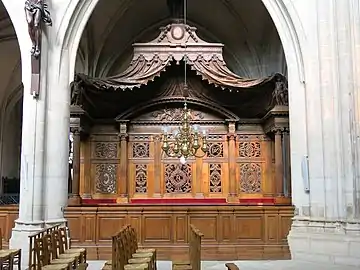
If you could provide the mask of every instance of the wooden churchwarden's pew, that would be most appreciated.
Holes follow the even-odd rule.
[[[172,267],[173,270],[201,270],[201,240],[203,236],[203,235],[195,226],[191,224],[190,227],[189,249],[189,261],[179,262],[173,262]]]

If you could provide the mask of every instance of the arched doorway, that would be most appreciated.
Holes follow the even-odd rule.
[[[261,1],[253,1],[248,7],[233,1],[217,1],[214,5],[214,10],[219,11],[214,15],[219,20],[213,20],[213,16],[202,13],[200,2],[189,7],[189,22],[197,26],[200,36],[206,40],[225,43],[224,56],[230,68],[238,74],[244,77],[254,77],[265,76],[275,72],[287,73],[287,67],[281,42],[275,27],[266,9]],[[66,35],[71,39],[66,39],[64,46],[70,45],[69,40],[81,40],[76,61],[76,70],[92,76],[99,77],[114,75],[125,69],[131,58],[131,45],[133,41],[145,41],[153,38],[158,34],[154,30],[167,21],[165,3],[161,1],[154,2],[148,8],[140,7],[136,1],[124,1],[118,5],[108,2],[99,2],[90,19],[82,36],[76,31],[71,35]],[[294,93],[290,99],[303,95],[301,83],[301,54],[298,50],[298,43],[288,44],[288,57],[292,67],[290,89],[291,85],[300,90]],[[291,170],[300,173],[299,161],[307,149],[303,147],[295,156],[296,166]],[[259,12],[257,17],[263,19],[255,24],[249,15],[245,21],[242,16],[246,9],[250,15],[254,11]],[[297,107],[293,114],[300,122],[304,120],[303,108]],[[125,29],[121,36],[113,34],[122,27],[120,26],[129,23],[133,27]],[[71,43],[70,52],[70,62],[75,63],[73,48],[77,48],[77,42]],[[290,26],[282,32],[283,39],[293,34]],[[302,143],[306,143],[306,136],[302,136],[296,146],[297,150]],[[237,35],[223,29],[241,31],[242,35]],[[101,20],[101,14],[109,13],[108,20]],[[84,26],[84,21],[75,24],[75,28]],[[87,8],[96,6],[94,2],[89,2]],[[146,11],[141,17],[146,19],[140,21],[135,19]],[[298,136],[305,131],[299,125],[298,128],[302,131],[295,136]],[[97,43],[92,38],[96,36],[100,36]],[[235,28],[226,27],[233,25],[240,26]],[[275,19],[274,9],[273,5],[273,19]],[[264,46],[265,43],[272,46]],[[299,173],[296,178],[300,179]]]
[[[10,18],[2,2],[0,2],[0,56],[2,60],[0,66],[0,70],[2,81],[0,88],[0,106],[1,111],[0,116],[0,178],[0,203],[6,204],[17,203],[19,199],[18,195],[20,191],[20,163],[21,141],[22,119],[22,102],[23,88],[21,80],[21,59],[19,46],[16,34]]]

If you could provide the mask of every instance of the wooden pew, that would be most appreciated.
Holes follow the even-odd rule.
[[[203,235],[195,226],[191,224],[190,226],[189,245],[189,261],[177,262],[173,262],[172,265],[172,269],[175,270],[201,270],[201,240],[203,236]]]
[[[226,266],[228,270],[239,270],[238,266],[233,263],[226,263],[225,266]]]
[[[21,270],[21,249],[3,249],[2,240],[2,231],[0,227],[0,270],[5,269],[3,268],[11,270],[17,265],[17,269]]]
[[[107,261],[102,269],[105,270],[109,269],[118,270],[144,269],[145,270],[156,270],[156,249],[139,249],[138,246],[136,233],[134,229],[128,225],[127,225],[122,228],[118,234],[112,237],[112,261]]]

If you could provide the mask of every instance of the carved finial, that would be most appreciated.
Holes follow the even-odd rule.
[[[32,43],[31,55],[37,59],[38,59],[41,53],[41,48],[40,50],[41,42],[41,24],[42,22],[49,26],[52,26],[52,20],[50,16],[50,13],[48,9],[48,5],[42,0],[25,0],[25,12],[26,18],[28,25],[28,30]]]
[[[272,96],[274,105],[288,106],[288,86],[286,77],[280,74],[276,74],[278,75],[275,75],[275,85],[274,90]]]
[[[180,20],[181,22],[184,18],[184,0],[167,0],[167,4],[170,14],[171,18],[179,22]]]

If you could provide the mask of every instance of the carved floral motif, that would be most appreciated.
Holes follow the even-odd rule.
[[[260,142],[240,142],[239,149],[239,156],[242,158],[254,158],[261,157],[261,147]]]
[[[108,159],[116,159],[117,157],[117,150],[118,152],[117,145],[118,147],[117,143],[101,142],[97,142],[95,145],[95,158]]]
[[[166,164],[165,167],[165,179],[166,193],[187,193],[191,192],[191,177],[192,179],[191,165],[189,164],[181,165],[183,164]]]
[[[152,115],[153,119],[157,121],[180,121],[182,120],[182,116],[184,111],[183,108],[166,108],[161,110],[153,112]],[[189,111],[192,120],[200,120],[204,119],[204,114],[201,112],[194,111],[189,109],[188,111]]]
[[[135,193],[146,193],[147,191],[147,178],[148,180],[147,165],[145,164],[136,164],[135,169]]]
[[[208,150],[207,157],[212,158],[222,158],[224,156],[223,149],[223,143],[221,142],[212,142],[208,143]]]
[[[148,158],[150,155],[150,151],[149,142],[134,142],[132,145],[132,157],[135,158]]]
[[[97,164],[95,168],[95,174],[96,192],[99,193],[108,194],[112,194],[116,193],[116,179],[117,165],[115,164]]]
[[[256,163],[244,163],[240,164],[240,192],[245,193],[260,193],[261,191],[261,165]]]
[[[221,193],[222,191],[222,175],[221,164],[209,164],[210,185],[210,193]]]

